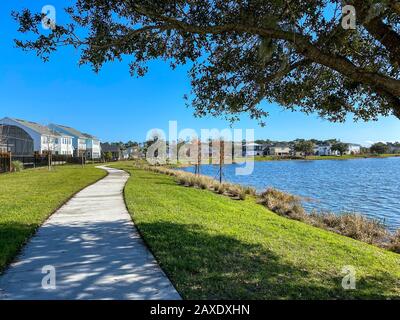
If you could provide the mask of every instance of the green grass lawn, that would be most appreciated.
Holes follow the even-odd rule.
[[[83,168],[79,166],[60,166],[55,168],[50,173],[46,168],[27,170],[18,173],[6,174],[0,174],[0,272],[5,268],[6,264],[12,260],[29,237],[33,235],[36,229],[59,207],[77,192],[106,175],[105,171],[97,169],[93,166],[87,166]]]
[[[138,228],[159,262],[183,297],[189,299],[283,299],[400,298],[400,255],[292,220],[281,217],[269,211],[251,199],[239,201],[203,190],[177,185],[172,177],[136,169],[129,163],[120,163],[112,165],[129,171],[132,175],[125,189],[126,203]],[[342,288],[342,267],[352,265],[356,271],[356,290],[347,291]]]

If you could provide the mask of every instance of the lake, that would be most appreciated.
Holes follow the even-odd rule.
[[[262,191],[269,187],[273,187],[286,192],[313,199],[313,201],[304,205],[307,210],[313,209],[337,212],[358,212],[367,216],[384,222],[391,231],[400,228],[400,158],[375,159],[338,160],[298,161],[281,161],[255,162],[255,167],[253,173],[247,176],[235,176],[235,168],[242,165],[233,164],[224,166],[224,180],[226,181],[255,187],[258,191]],[[218,166],[210,165],[204,165],[200,168],[202,174],[214,177],[218,177]],[[194,168],[190,167],[183,170],[193,172]]]

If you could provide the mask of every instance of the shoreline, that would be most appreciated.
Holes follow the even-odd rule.
[[[400,158],[400,154],[393,154],[371,155],[366,154],[362,155],[328,156],[309,156],[305,158],[280,157],[276,156],[254,156],[254,162],[262,162],[285,161],[313,161],[336,160],[344,161],[347,160],[376,159]],[[197,164],[193,163],[179,163],[175,164],[170,164],[166,167],[175,168],[186,168],[193,167]],[[252,158],[250,157],[248,158],[238,158],[232,161],[232,163],[227,163],[224,165],[235,164],[241,164]],[[201,163],[201,165],[212,165],[211,161],[208,163]]]
[[[366,155],[360,155],[338,156],[311,156],[304,158],[298,158],[269,156],[255,156],[254,159],[255,162],[283,161],[313,161],[334,160],[343,160],[341,161],[347,160],[370,159],[379,159],[396,158],[400,157],[400,154],[390,154],[374,155],[370,155],[364,154]],[[241,159],[233,163],[239,164],[245,162],[245,159]]]

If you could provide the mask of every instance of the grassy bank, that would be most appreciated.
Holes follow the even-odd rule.
[[[158,260],[184,298],[195,299],[289,299],[374,298],[395,298],[400,296],[400,255],[385,251],[367,244],[276,215],[257,203],[250,197],[244,201],[233,200],[206,190],[185,187],[178,185],[172,177],[136,169],[128,163],[113,165],[131,172],[132,176],[125,189],[126,202],[137,226]],[[357,289],[349,291],[342,289],[343,267],[349,265],[356,268]]]
[[[278,156],[255,156],[255,161],[269,161],[290,160],[346,160],[357,159],[378,158],[400,157],[400,154],[383,154],[379,155],[371,154],[361,154],[359,155],[354,155],[332,156],[309,156],[303,159],[292,159],[284,157],[283,158]]]
[[[105,171],[89,166],[82,168],[79,166],[62,166],[54,168],[50,173],[46,168],[27,170],[18,173],[6,174],[0,174],[0,271],[3,270],[7,263],[11,261],[25,242],[46,219],[52,213],[75,193],[106,175]]]

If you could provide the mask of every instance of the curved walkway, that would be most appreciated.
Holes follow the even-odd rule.
[[[107,177],[79,193],[48,219],[24,248],[19,257],[0,278],[0,299],[180,299],[179,295],[161,269],[141,239],[125,206],[122,193],[129,176],[126,172],[105,167],[99,167],[110,172]],[[49,279],[54,266],[56,288],[51,288],[53,278]]]

